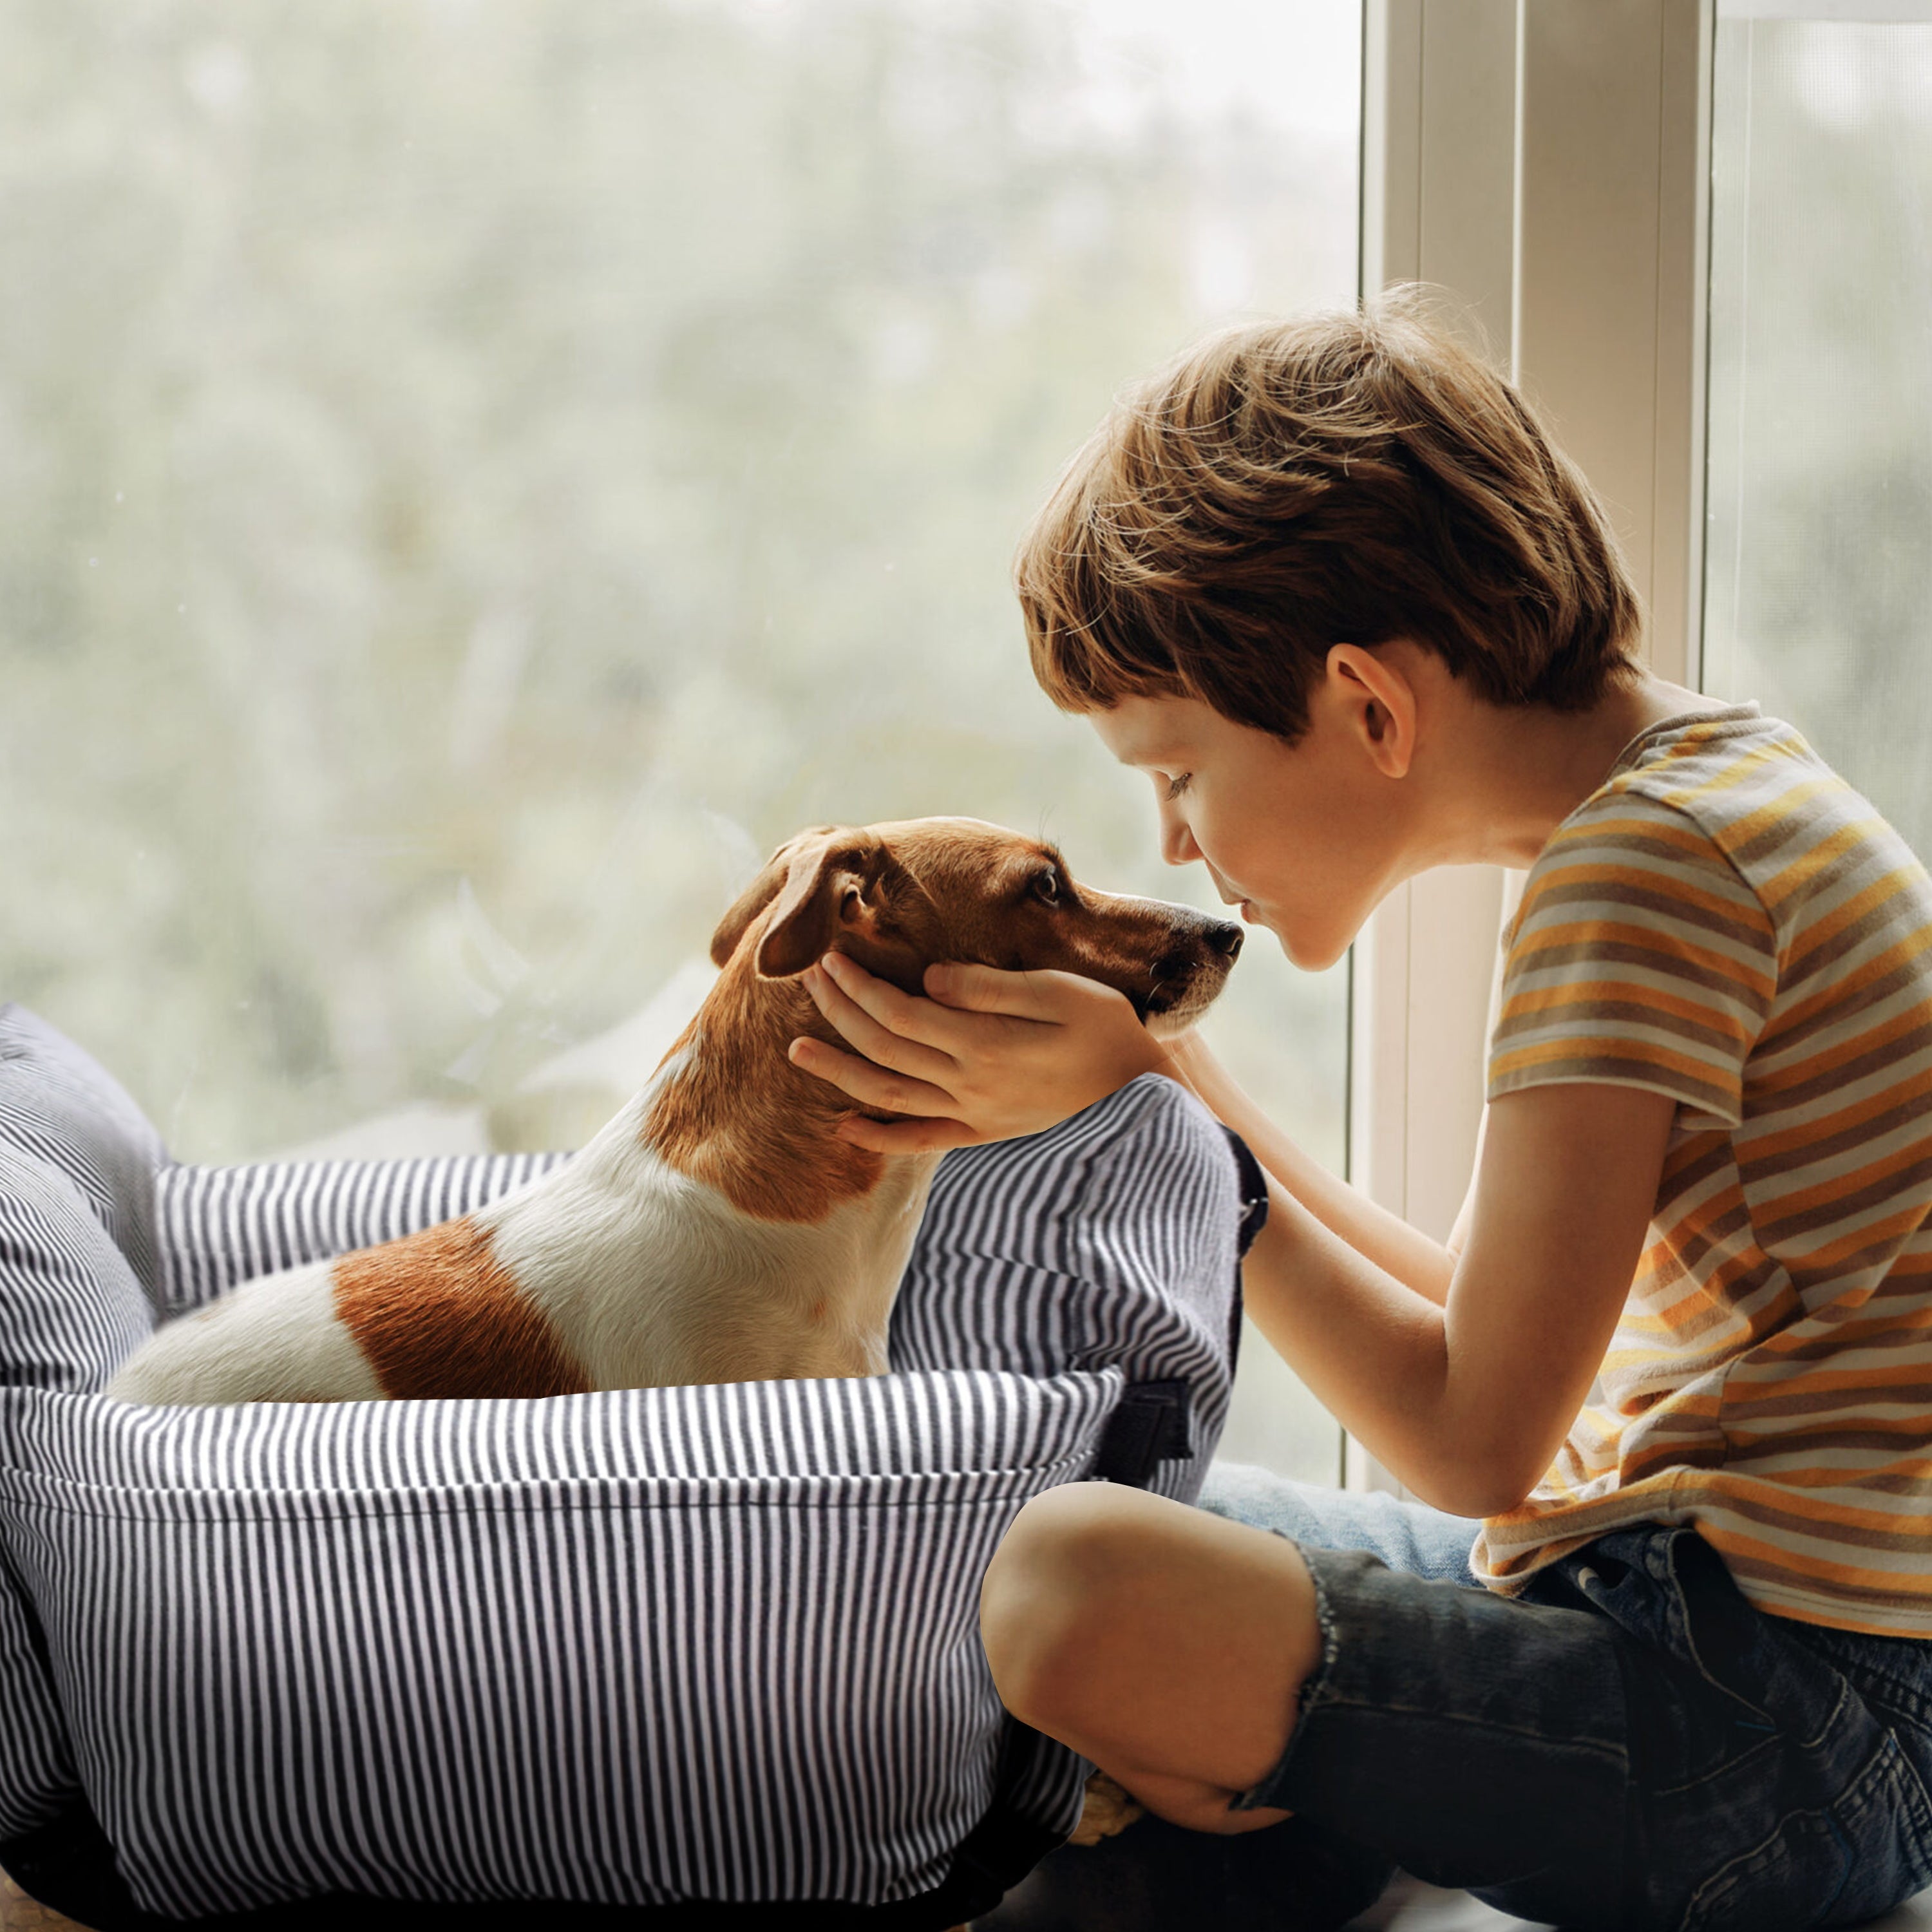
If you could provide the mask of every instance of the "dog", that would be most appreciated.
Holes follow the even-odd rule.
[[[1187,908],[1077,886],[1056,848],[974,819],[940,818],[802,832],[781,848],[720,922],[710,947],[721,976],[644,1088],[568,1163],[483,1209],[384,1244],[260,1277],[160,1328],[123,1364],[104,1393],[126,1403],[188,1404],[555,1396],[601,1389],[884,1372],[889,1320],[939,1154],[884,1156],[837,1137],[838,1123],[860,1109],[836,1089],[790,1064],[788,1044],[801,1034],[838,1041],[800,981],[806,968],[834,948],[909,993],[934,962],[1076,972],[1120,991],[1153,1032],[1181,1032],[1218,996],[1240,948],[1243,928]]]

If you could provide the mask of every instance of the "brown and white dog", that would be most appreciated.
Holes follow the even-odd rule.
[[[1183,907],[1077,887],[1053,848],[974,820],[935,819],[804,832],[784,845],[721,922],[711,944],[722,976],[647,1085],[568,1164],[487,1208],[397,1240],[249,1281],[196,1313],[166,1324],[122,1366],[105,1391],[122,1402],[158,1404],[553,1395],[597,1389],[884,1372],[889,1317],[939,1155],[881,1157],[835,1136],[854,1103],[788,1060],[788,1043],[802,1034],[835,1040],[798,976],[835,947],[905,990],[917,992],[927,964],[947,960],[1078,973],[1121,991],[1153,1030],[1182,1030],[1219,993],[1241,943],[1242,928]]]

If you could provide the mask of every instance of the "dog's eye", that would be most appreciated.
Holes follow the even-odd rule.
[[[1060,902],[1061,889],[1058,875],[1055,872],[1050,870],[1034,877],[1031,887],[1034,895],[1048,906],[1058,905]]]

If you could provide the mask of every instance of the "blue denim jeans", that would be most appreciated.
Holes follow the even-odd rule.
[[[1322,1660],[1301,1693],[1297,1724],[1280,1763],[1235,1806],[1281,1806],[1350,1841],[1375,1846],[1418,1877],[1472,1892],[1504,1911],[1584,1932],[1766,1932],[1850,1924],[1883,1912],[1932,1882],[1932,1642],[1856,1635],[1766,1615],[1748,1604],[1714,1551],[1690,1528],[1646,1524],[1609,1534],[1537,1575],[1522,1597],[1506,1599],[1477,1585],[1466,1564],[1475,1525],[1396,1498],[1320,1490],[1234,1465],[1211,1472],[1202,1507],[1294,1540],[1314,1577],[1324,1642]]]

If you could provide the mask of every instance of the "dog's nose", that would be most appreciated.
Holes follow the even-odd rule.
[[[1244,928],[1238,924],[1216,922],[1209,925],[1204,936],[1208,946],[1232,962],[1238,958],[1242,949],[1244,939]]]

